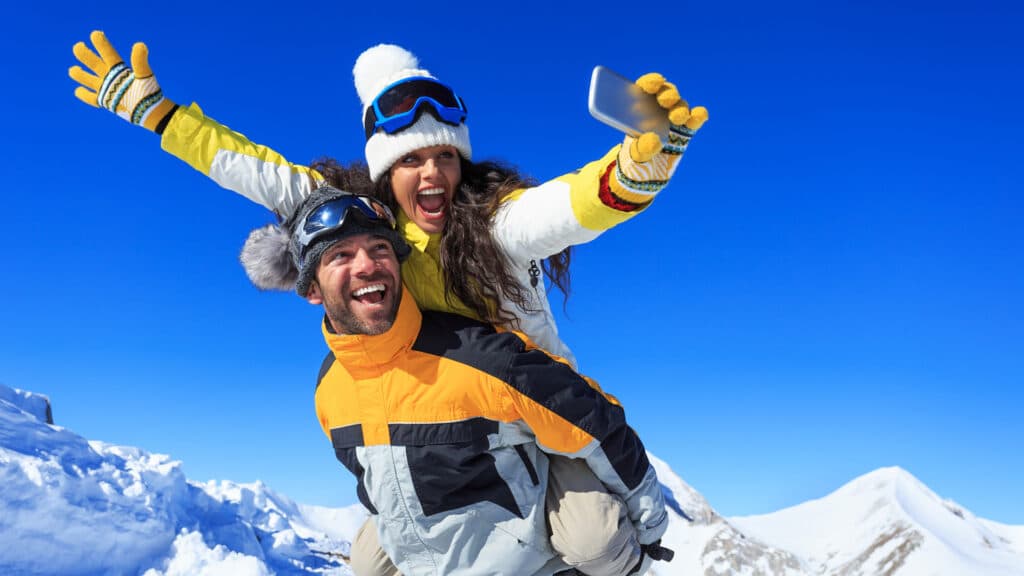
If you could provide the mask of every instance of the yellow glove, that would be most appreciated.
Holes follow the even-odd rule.
[[[670,122],[668,142],[663,142],[655,132],[645,133],[638,137],[626,136],[618,156],[617,182],[628,192],[640,195],[648,195],[658,192],[668,183],[691,138],[708,118],[707,109],[702,106],[691,108],[680,96],[676,86],[657,73],[649,73],[640,77],[636,82],[646,93],[655,95],[659,105],[666,109]]]
[[[75,96],[90,106],[105,108],[133,124],[139,125],[160,134],[176,107],[175,103],[164,97],[148,63],[148,50],[144,43],[136,43],[133,47],[131,57],[131,68],[125,65],[124,61],[101,31],[92,31],[90,38],[99,56],[83,42],[76,43],[73,48],[74,55],[92,74],[75,65],[69,69],[69,76],[81,85],[75,89]]]

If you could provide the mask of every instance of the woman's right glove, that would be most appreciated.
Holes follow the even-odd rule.
[[[692,108],[681,98],[676,86],[657,73],[649,73],[640,77],[636,82],[646,93],[655,95],[659,105],[666,109],[670,122],[668,142],[663,142],[655,132],[645,133],[638,137],[626,136],[618,156],[617,182],[628,191],[640,195],[652,195],[665,187],[673,174],[691,138],[708,118],[707,109],[702,106]]]
[[[160,134],[177,106],[164,96],[148,63],[148,48],[141,42],[134,44],[131,56],[131,69],[126,65],[121,57],[101,31],[93,31],[89,37],[99,54],[90,49],[84,42],[78,42],[73,47],[74,56],[92,73],[87,72],[77,65],[69,69],[69,76],[81,85],[75,89],[75,96],[90,106],[105,108],[133,124],[139,125]]]

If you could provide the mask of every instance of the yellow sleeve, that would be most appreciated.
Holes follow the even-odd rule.
[[[653,194],[637,194],[624,189],[618,183],[615,175],[619,146],[615,146],[602,157],[579,170],[534,187],[518,190],[503,199],[492,221],[492,233],[512,261],[522,261],[548,257],[572,246],[590,242],[607,230],[635,216],[652,203]]]
[[[621,145],[617,145],[598,160],[588,164],[578,171],[556,179],[569,184],[572,209],[580,225],[588,229],[604,231],[631,218],[649,206],[653,199],[651,194],[638,194],[624,188],[615,176],[615,169]]]
[[[204,115],[198,105],[194,103],[188,107],[178,107],[162,134],[161,145],[162,149],[185,162],[223,187],[239,194],[269,209],[282,217],[290,216],[323,177],[306,166],[291,163],[280,154],[269,147],[251,142],[244,135],[229,128]]]

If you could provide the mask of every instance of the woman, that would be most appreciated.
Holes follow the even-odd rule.
[[[637,82],[667,108],[674,127],[665,147],[654,133],[626,140],[583,168],[535,187],[512,170],[493,163],[473,163],[464,101],[421,67],[414,56],[398,46],[379,45],[361,54],[354,69],[357,91],[363,103],[367,167],[378,194],[397,211],[404,236],[415,250],[402,269],[407,285],[422,308],[455,312],[521,330],[540,346],[576,365],[571,351],[558,336],[541,275],[543,267],[555,285],[568,292],[568,247],[587,242],[645,209],[670,178],[690,138],[708,117],[704,108],[689,109],[674,87],[658,75],[646,75]],[[259,203],[286,220],[309,193],[330,176],[334,163],[325,160],[311,168],[292,164],[274,150],[254,143],[205,116],[197,105],[178,107],[163,96],[149,66],[145,44],[134,45],[130,70],[100,31],[90,36],[100,55],[79,42],[73,52],[95,75],[74,66],[69,75],[81,84],[75,95],[92,106],[102,106],[161,135],[161,146],[221,185]],[[268,270],[252,279],[263,288],[290,289],[289,280]]]

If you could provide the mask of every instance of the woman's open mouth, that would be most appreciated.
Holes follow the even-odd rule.
[[[444,217],[446,212],[446,196],[443,188],[431,188],[417,193],[416,198],[417,206],[427,219],[440,219]]]

